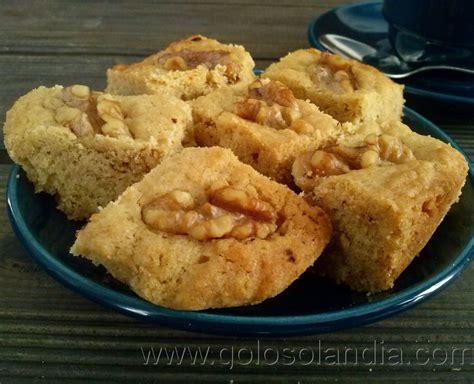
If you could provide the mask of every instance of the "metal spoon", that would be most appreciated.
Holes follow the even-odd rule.
[[[419,67],[414,67],[401,60],[398,56],[385,52],[381,52],[370,46],[364,43],[341,35],[333,34],[323,34],[318,39],[321,45],[330,51],[344,57],[358,60],[375,66],[389,77],[397,79],[404,78],[422,72],[432,70],[447,70],[456,71],[469,74],[474,75],[474,69],[448,65],[430,65]]]

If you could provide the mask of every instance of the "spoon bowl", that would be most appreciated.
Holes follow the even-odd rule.
[[[395,55],[387,52],[378,51],[373,47],[360,41],[349,38],[341,35],[333,34],[324,34],[318,37],[319,43],[325,48],[331,52],[350,59],[355,59],[362,62],[375,66],[387,76],[391,78],[398,79],[405,78],[416,74],[422,72],[434,70],[444,70],[455,71],[467,74],[474,75],[474,69],[470,68],[448,65],[428,65],[413,67]]]

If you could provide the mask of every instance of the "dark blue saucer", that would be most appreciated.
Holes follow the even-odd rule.
[[[306,273],[283,293],[256,306],[194,312],[170,310],[150,303],[138,297],[125,286],[111,277],[104,269],[93,266],[88,260],[71,256],[68,251],[75,238],[75,233],[84,223],[71,222],[55,208],[55,200],[45,193],[35,194],[32,185],[18,166],[14,166],[9,177],[7,189],[7,200],[9,217],[15,233],[34,260],[39,264],[54,278],[73,290],[98,303],[144,321],[181,329],[236,336],[240,335],[279,336],[327,332],[369,323],[388,317],[407,309],[440,291],[453,281],[468,264],[473,253],[473,243],[474,223],[472,219],[472,208],[474,201],[474,175],[471,166],[469,179],[464,187],[460,201],[453,207],[422,252],[403,273],[392,290],[370,296],[352,291],[345,287]],[[443,131],[412,110],[405,108],[405,122],[417,132],[435,137],[459,148]]]
[[[318,41],[318,37],[323,34],[330,33],[346,36],[363,42],[377,49],[385,51],[391,51],[391,46],[388,39],[388,25],[382,14],[382,2],[379,1],[338,7],[324,13],[311,22],[308,29],[308,37],[310,45],[321,50],[326,50]],[[400,80],[405,86],[405,92],[410,95],[435,99],[440,101],[470,106],[474,106],[474,76],[447,71],[430,71]]]

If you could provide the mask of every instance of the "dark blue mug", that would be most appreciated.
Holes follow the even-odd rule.
[[[474,62],[474,0],[385,0],[383,6],[383,14],[389,24],[389,36],[392,46],[401,58],[408,62]]]

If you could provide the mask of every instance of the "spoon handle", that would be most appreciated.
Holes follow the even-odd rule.
[[[392,73],[384,72],[388,77],[396,79],[405,78],[418,73],[431,70],[447,70],[460,72],[468,74],[474,75],[474,69],[444,65],[432,65],[430,66],[425,66],[414,69],[404,73]]]

